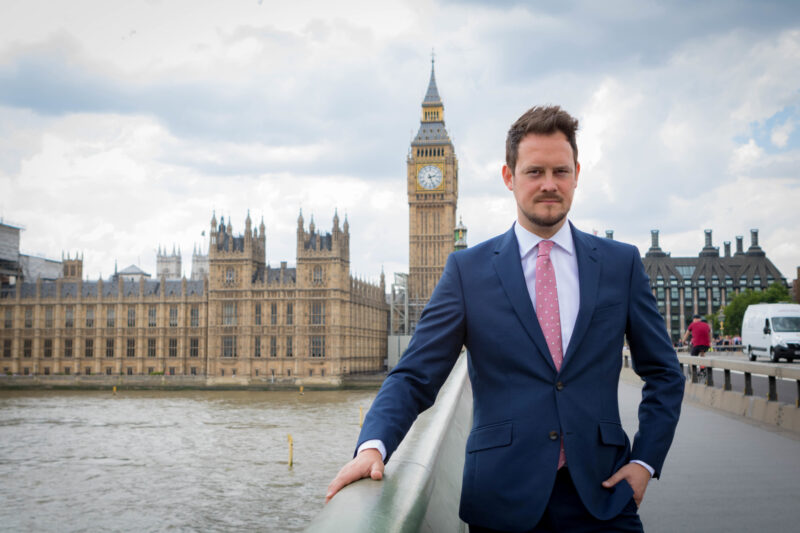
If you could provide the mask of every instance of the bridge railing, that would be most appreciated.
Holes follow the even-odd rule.
[[[722,386],[723,391],[732,391],[731,372],[741,372],[744,376],[744,387],[742,393],[746,396],[753,396],[752,377],[754,375],[767,377],[768,382],[767,401],[779,402],[777,379],[792,380],[796,382],[796,396],[794,400],[795,407],[800,407],[800,367],[787,367],[774,364],[739,360],[734,360],[728,357],[717,357],[709,356],[701,357],[677,354],[682,369],[692,383],[703,383],[709,387],[715,387],[713,369],[722,370],[724,382]],[[630,354],[623,353],[623,367],[630,367]],[[701,367],[705,368],[706,372],[701,372]]]
[[[432,407],[418,418],[388,463],[382,481],[363,479],[344,488],[324,507],[307,528],[306,532],[423,532],[432,533],[444,531],[466,532],[466,525],[458,519],[458,513],[466,440],[472,424],[472,390],[467,374],[466,356],[463,352]]]

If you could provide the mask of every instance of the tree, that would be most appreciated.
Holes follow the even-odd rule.
[[[775,282],[768,287],[765,291],[756,291],[748,289],[732,298],[728,304],[724,309],[725,318],[724,325],[724,334],[729,335],[739,335],[741,331],[741,326],[745,310],[750,305],[761,303],[770,303],[787,302],[791,301],[787,287],[779,282]]]

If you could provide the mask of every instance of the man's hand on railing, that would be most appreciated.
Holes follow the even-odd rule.
[[[353,459],[342,468],[332,482],[329,484],[326,496],[325,503],[331,500],[337,492],[347,485],[361,479],[369,477],[374,480],[378,480],[382,479],[384,471],[384,465],[381,454],[376,448],[368,448],[363,450]]]

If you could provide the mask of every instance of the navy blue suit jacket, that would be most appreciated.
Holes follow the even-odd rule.
[[[632,488],[623,480],[613,489],[604,489],[600,484],[631,459],[642,460],[660,472],[675,431],[683,394],[684,378],[649,285],[636,247],[585,233],[571,227],[578,262],[580,302],[578,315],[560,372],[556,370],[529,297],[514,229],[467,250],[452,253],[403,357],[384,382],[364,422],[358,443],[379,438],[387,446],[387,462],[419,413],[431,405],[465,344],[468,351],[468,367],[473,393],[473,427],[467,441],[460,510],[461,518],[468,523],[503,530],[532,529],[542,516],[555,481],[559,451],[558,435],[563,434],[567,465],[585,507],[600,520],[616,516],[632,497]],[[624,336],[628,337],[634,369],[644,381],[638,428],[632,447],[621,425],[618,404],[618,385]]]

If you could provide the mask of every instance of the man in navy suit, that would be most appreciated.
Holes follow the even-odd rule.
[[[460,514],[472,531],[643,531],[637,512],[650,478],[659,476],[679,418],[684,380],[636,247],[581,232],[566,220],[580,173],[576,140],[577,120],[558,107],[533,107],[512,125],[507,138],[503,179],[517,203],[517,220],[509,231],[474,247],[451,254],[405,354],[386,379],[364,422],[355,458],[343,468],[329,486],[328,500],[343,486],[363,477],[382,478],[383,468],[417,416],[432,404],[464,345],[468,350],[468,367],[473,393],[473,427],[467,441]],[[627,336],[634,369],[644,382],[639,410],[639,429],[631,445],[620,423],[617,394],[623,344]]]

